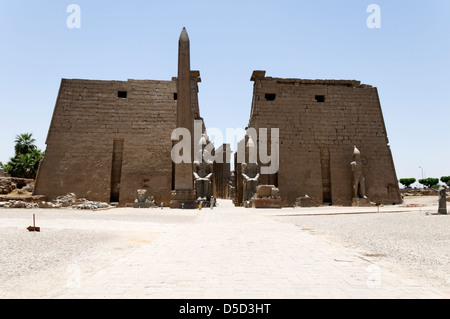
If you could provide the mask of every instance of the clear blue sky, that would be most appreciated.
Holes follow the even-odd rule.
[[[75,78],[109,80],[145,79],[170,80],[177,72],[177,45],[182,26],[187,28],[191,39],[191,69],[200,70],[203,81],[200,85],[200,108],[208,128],[245,127],[249,119],[252,94],[252,70],[266,70],[269,76],[314,79],[354,79],[378,87],[398,176],[422,178],[419,166],[423,167],[428,178],[450,175],[450,149],[448,139],[450,115],[450,0],[418,1],[339,0],[319,1],[282,0],[276,1],[254,0],[228,1],[195,0],[183,1],[42,0],[38,1],[0,0],[0,115],[0,161],[6,162],[13,154],[13,141],[18,133],[33,132],[39,148],[45,149],[45,142],[61,78]],[[73,3],[81,6],[81,29],[69,29],[66,24],[68,5]],[[373,3],[381,7],[381,29],[369,29],[366,24],[368,5]]]

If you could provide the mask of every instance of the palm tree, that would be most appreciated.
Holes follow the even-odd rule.
[[[40,151],[34,144],[36,140],[32,138],[32,134],[28,133],[29,134],[21,134],[16,136],[15,145],[15,156],[6,164],[0,163],[0,167],[11,176],[15,177],[33,179],[35,178],[39,167],[39,165],[44,156],[44,152]]]
[[[14,177],[31,179],[35,179],[41,161],[45,153],[37,149],[35,149],[24,155],[20,155],[12,158],[8,164],[3,166],[8,173],[9,174]]]
[[[36,178],[36,175],[39,168],[39,166],[45,154],[45,153],[38,149],[34,149],[28,154],[31,158],[31,178]]]
[[[24,133],[26,134],[21,134],[16,136],[15,145],[15,152],[16,156],[25,155],[31,152],[32,151],[37,149],[36,145],[33,144],[37,141],[33,138],[31,133]]]

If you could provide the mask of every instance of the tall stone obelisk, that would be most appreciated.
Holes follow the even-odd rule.
[[[192,144],[194,133],[194,121],[192,112],[191,87],[190,52],[190,42],[188,34],[184,27],[179,40],[179,55],[178,68],[177,91],[177,128],[187,128],[191,134],[191,159],[190,163],[185,163],[175,164],[175,189],[172,193],[172,199],[170,205],[171,208],[181,208],[192,209],[197,207],[193,178],[193,167]]]

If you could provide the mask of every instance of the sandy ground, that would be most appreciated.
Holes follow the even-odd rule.
[[[216,210],[190,211],[115,209],[93,212],[68,209],[50,210],[0,209],[0,298],[44,298],[56,296],[68,296],[67,287],[81,270],[84,278],[92,278],[85,285],[84,294],[74,295],[80,298],[91,296],[92,290],[100,289],[95,296],[105,297],[114,292],[119,297],[142,296],[142,291],[129,290],[141,284],[143,274],[148,280],[148,286],[159,290],[151,292],[150,297],[223,297],[222,292],[229,288],[231,296],[252,297],[270,296],[277,290],[267,288],[285,283],[285,288],[280,291],[280,296],[297,296],[299,286],[305,288],[305,282],[311,281],[308,290],[311,296],[354,296],[354,292],[362,288],[352,281],[346,291],[340,284],[327,285],[324,278],[336,278],[344,273],[351,278],[354,270],[336,268],[336,260],[353,258],[355,266],[362,257],[364,263],[381,265],[388,270],[418,279],[444,291],[450,291],[450,280],[447,273],[450,265],[450,217],[436,215],[438,201],[433,197],[406,197],[404,205],[381,207],[379,214],[376,208],[326,207],[304,209],[260,210],[235,208],[228,202],[220,202],[221,206]],[[379,292],[378,296],[405,295],[408,290],[397,283],[397,276],[387,280],[389,290]],[[176,288],[186,280],[192,284],[192,274],[201,271],[198,290],[186,291],[183,296]],[[25,229],[32,224],[32,213],[37,215],[37,226],[42,227],[42,233],[30,233]],[[228,260],[240,255],[234,271],[229,273]],[[256,285],[251,295],[238,285],[247,279],[246,286]],[[293,260],[308,258],[303,270]],[[265,273],[267,284],[259,283],[258,272]],[[133,274],[125,276],[127,268],[139,266]],[[230,281],[224,274],[231,276],[239,275],[238,281]],[[166,285],[176,273],[181,275],[170,285]],[[180,271],[180,255],[187,261]],[[364,264],[358,266],[355,271],[365,273]],[[216,255],[225,249],[229,257]],[[244,263],[255,261],[254,269]],[[277,266],[287,277],[280,277]],[[121,281],[111,280],[112,276],[119,276]],[[210,277],[223,280],[209,282]],[[195,266],[203,258],[206,263]],[[186,238],[184,232],[191,234],[192,238]],[[151,267],[153,276],[147,275]],[[202,255],[204,248],[209,255]],[[270,247],[271,255],[265,252]],[[313,275],[304,277],[309,271]],[[303,243],[311,243],[311,248]],[[188,268],[193,267],[189,275]],[[212,289],[218,295],[211,294]]]
[[[393,268],[402,269],[413,272],[417,276],[429,279],[435,286],[450,287],[450,215],[437,215],[437,199],[433,197],[406,197],[404,204],[400,205],[398,209],[399,213],[385,213],[393,207],[381,207],[379,213],[368,214],[364,212],[360,214],[319,214],[316,209],[317,215],[309,214],[287,215],[276,218],[280,221],[297,225],[301,230],[310,232],[313,236],[319,236],[356,250],[363,255],[378,262],[383,262]]]

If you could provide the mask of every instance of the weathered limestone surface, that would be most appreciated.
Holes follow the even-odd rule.
[[[171,81],[132,80],[124,81],[72,80],[63,78],[46,142],[47,146],[45,157],[40,166],[35,187],[35,194],[46,195],[49,200],[53,200],[62,195],[70,193],[96,201],[111,202],[111,186],[114,140],[123,139],[123,154],[120,178],[120,205],[134,202],[137,189],[146,189],[154,195],[158,203],[162,202],[169,203],[172,189],[171,133],[176,126],[176,99],[177,87],[176,78]],[[193,93],[192,108],[194,116],[199,116],[197,95],[199,78],[191,78],[191,89]],[[118,91],[127,91],[127,98],[118,98]]]
[[[383,204],[398,204],[402,202],[377,89],[356,81],[286,79],[266,77],[264,71],[255,71],[252,77],[254,84],[254,91],[249,128],[280,128],[280,169],[276,176],[261,175],[260,184],[271,184],[269,180],[275,180],[283,196],[283,205],[291,207],[297,199],[307,193],[310,197],[312,206],[327,203],[350,206],[353,198],[353,174],[349,164],[352,160],[354,145],[361,151],[366,194],[371,201]]]
[[[191,135],[191,161],[185,164],[185,162],[174,164],[174,185],[170,203],[170,208],[185,208],[194,209],[197,205],[194,187],[193,166],[193,154],[192,154],[194,143],[194,119],[191,107],[192,101],[192,92],[190,88],[191,71],[190,66],[190,42],[189,37],[185,28],[183,28],[179,41],[178,70],[177,88],[178,92],[176,127],[187,129]],[[174,141],[175,144],[180,141]]]

